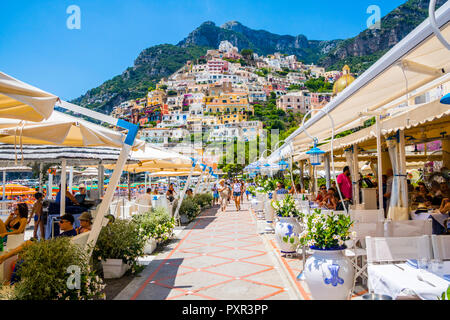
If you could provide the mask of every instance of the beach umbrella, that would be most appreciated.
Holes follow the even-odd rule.
[[[54,109],[54,106],[58,99],[58,97],[16,79],[4,73],[0,72],[0,118],[4,118],[15,119],[39,122],[50,117]]]
[[[45,144],[64,145],[78,147],[87,147],[104,146],[121,148],[126,135],[120,132],[114,131],[95,124],[60,112],[54,111],[48,119],[41,122],[36,122],[20,121],[12,119],[4,119],[0,118],[0,142],[3,143],[19,145],[24,144]],[[144,142],[140,140],[136,140],[134,146],[135,150],[144,146]]]

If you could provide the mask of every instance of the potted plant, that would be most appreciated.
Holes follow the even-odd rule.
[[[298,236],[302,229],[297,219],[302,218],[302,214],[296,207],[296,203],[291,195],[287,195],[283,200],[277,201],[272,201],[272,206],[276,215],[279,218],[276,224],[275,231],[276,239],[282,253],[289,254],[295,254],[299,243],[299,239]]]
[[[194,202],[193,198],[187,197],[182,201],[179,212],[181,221],[182,223],[186,223],[192,221],[199,214],[201,210],[199,206]]]
[[[200,194],[196,194],[193,199],[194,201],[201,209],[211,206],[211,205],[213,198],[211,194],[209,193],[204,193]]]
[[[136,272],[137,262],[137,258],[144,255],[144,248],[146,240],[141,235],[139,231],[139,227],[137,223],[133,221],[121,220],[116,220],[103,228],[99,236],[93,252],[94,259],[96,259],[102,263],[104,278],[109,279],[122,277],[127,270],[131,269],[132,274]]]
[[[175,219],[171,217],[165,208],[153,208],[151,211],[139,214],[133,216],[132,220],[138,225],[140,237],[142,237],[145,241],[144,254],[150,255],[156,248],[158,243],[161,243],[169,239],[173,234],[173,230],[175,226]]]
[[[28,246],[21,252],[20,257],[21,265],[18,269],[17,274],[20,279],[14,286],[10,287],[6,298],[16,300],[82,300],[105,299],[103,280],[93,272],[89,264],[89,258],[85,249],[71,242],[69,238],[55,238],[55,239],[39,241]]]
[[[342,253],[346,249],[345,242],[350,239],[350,228],[353,223],[349,215],[332,213],[326,215],[322,213],[320,209],[316,209],[309,215],[303,218],[305,229],[300,235],[300,241],[302,245],[310,247],[313,251],[313,255],[307,259],[304,272],[306,281],[313,297],[319,300],[341,300],[348,299],[351,293],[353,282],[354,270],[351,261]]]

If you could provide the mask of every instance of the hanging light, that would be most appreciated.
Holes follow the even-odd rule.
[[[310,164],[313,166],[317,166],[321,165],[323,153],[324,154],[326,153],[317,147],[317,139],[314,139],[314,147],[306,153],[306,154],[310,156]]]
[[[279,162],[278,163],[278,164],[280,168],[281,172],[282,171],[286,170],[289,166],[289,164],[283,159]]]
[[[440,100],[440,103],[450,105],[450,93],[446,95]]]

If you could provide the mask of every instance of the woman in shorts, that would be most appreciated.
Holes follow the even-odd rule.
[[[240,209],[241,190],[242,189],[241,184],[237,179],[236,179],[235,178],[233,185],[233,196],[235,204],[237,211],[241,210]]]

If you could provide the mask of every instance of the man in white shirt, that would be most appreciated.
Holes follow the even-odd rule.
[[[152,208],[152,197],[153,197],[151,193],[152,192],[151,188],[147,188],[146,193],[140,196],[137,202],[138,206],[138,212],[141,213],[147,212],[151,210]]]

